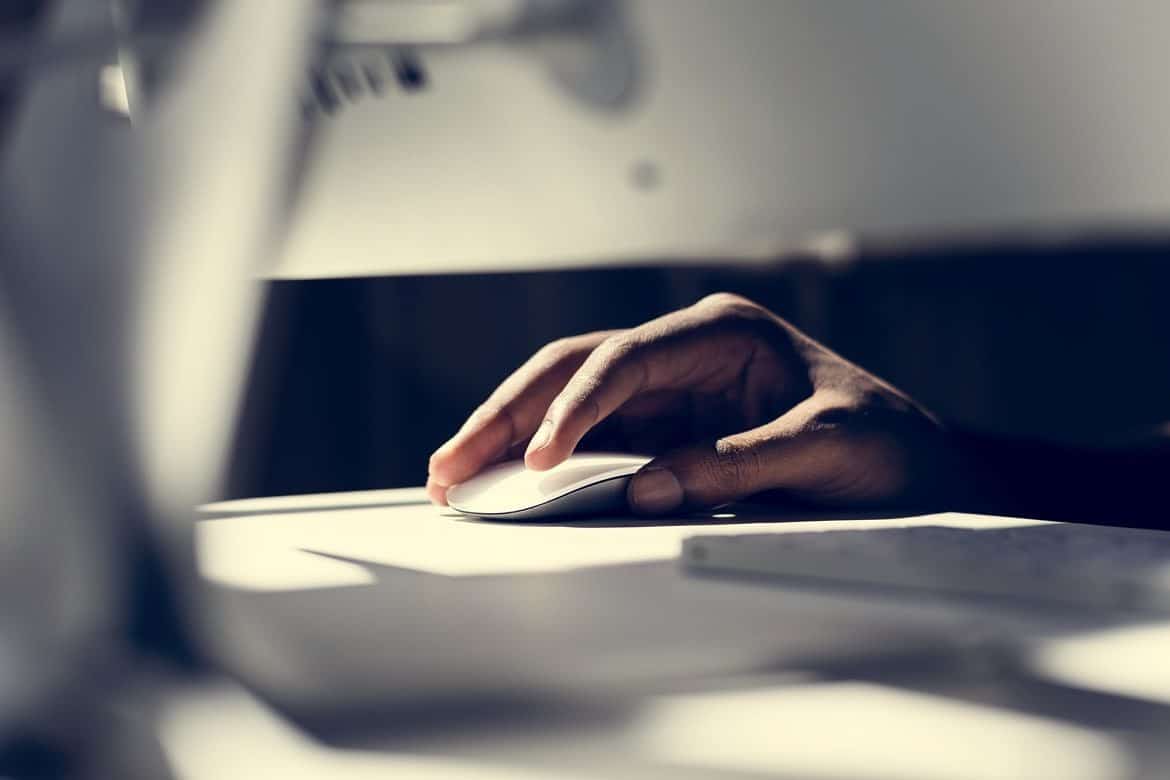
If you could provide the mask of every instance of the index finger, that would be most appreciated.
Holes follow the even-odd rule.
[[[461,482],[508,454],[509,450],[527,440],[537,428],[544,411],[596,344],[613,333],[601,332],[552,342],[541,349],[505,380],[469,418],[455,435],[432,454],[428,466],[428,484],[436,486],[431,496],[438,498],[444,495],[446,487]]]
[[[632,330],[610,337],[592,352],[552,402],[525,455],[526,464],[532,469],[548,469],[565,460],[589,430],[636,396],[649,391],[671,388],[708,389],[721,387],[734,380],[753,356],[758,344],[749,331],[721,320],[721,310],[701,304],[662,316]]]

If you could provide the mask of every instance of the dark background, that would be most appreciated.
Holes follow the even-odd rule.
[[[272,282],[232,465],[230,497],[422,485],[428,456],[511,370],[551,338],[599,329],[631,326],[720,290],[739,292],[767,306],[840,353],[903,389],[949,422],[988,432],[1081,442],[1103,441],[1123,431],[1170,419],[1170,316],[1164,303],[1170,284],[1166,240],[1100,237],[1057,242],[981,241],[864,247],[853,262],[835,265],[798,257],[750,268],[716,264],[548,272]]]

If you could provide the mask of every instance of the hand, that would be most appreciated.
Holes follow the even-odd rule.
[[[566,459],[587,435],[606,447],[659,455],[632,478],[627,496],[634,511],[650,514],[718,505],[765,491],[774,491],[829,507],[937,507],[962,474],[943,427],[905,395],[815,342],[761,306],[734,295],[718,294],[635,328],[567,338],[548,344],[509,377],[451,438],[430,457],[427,491],[434,502],[445,505],[446,488],[470,477],[494,462],[523,454],[528,468],[545,471]]]

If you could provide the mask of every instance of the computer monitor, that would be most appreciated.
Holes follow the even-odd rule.
[[[1168,64],[1169,6],[1156,0],[1109,4],[1078,0],[1055,11],[1045,3],[1004,0],[958,5],[916,0],[864,4],[790,0],[632,0],[620,3],[620,33],[610,36],[635,72],[628,97],[613,107],[590,101],[558,80],[555,56],[526,40],[417,49],[428,78],[425,88],[362,96],[318,123],[285,242],[270,275],[297,278],[569,268],[607,264],[771,259],[826,233],[873,237],[1101,227],[1163,224],[1170,205],[1170,177],[1152,175],[1151,163],[1170,154],[1170,108],[1158,97]]]

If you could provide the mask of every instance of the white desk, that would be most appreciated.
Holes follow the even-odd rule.
[[[175,691],[161,707],[160,732],[167,754],[184,778],[255,776],[259,769],[285,777],[675,777],[978,778],[989,777],[1117,778],[1158,775],[1164,709],[1157,701],[1157,682],[1142,677],[1142,659],[1170,647],[1170,625],[1118,629],[1065,615],[989,610],[950,599],[897,601],[869,596],[685,578],[673,561],[681,537],[696,533],[738,533],[934,523],[983,526],[1029,521],[954,515],[896,519],[735,524],[728,516],[697,525],[517,526],[444,518],[429,506],[405,503],[419,494],[382,492],[278,499],[276,515],[253,503],[247,515],[228,518],[223,504],[199,528],[199,563],[216,596],[232,668],[260,690],[293,690],[282,703],[295,707],[334,686],[342,703],[359,698],[364,681],[370,706],[397,692],[416,704],[431,695],[447,705],[418,718],[404,710],[358,740],[341,732],[322,742],[229,683]],[[522,703],[468,710],[449,697],[465,689],[540,695]],[[997,668],[979,643],[1018,649],[1030,628],[1054,636]],[[1108,674],[1115,657],[1131,658],[1128,677]],[[1119,694],[1115,697],[1062,687],[1056,683]],[[917,661],[890,664],[903,651]],[[1161,687],[1170,702],[1170,678]]]

